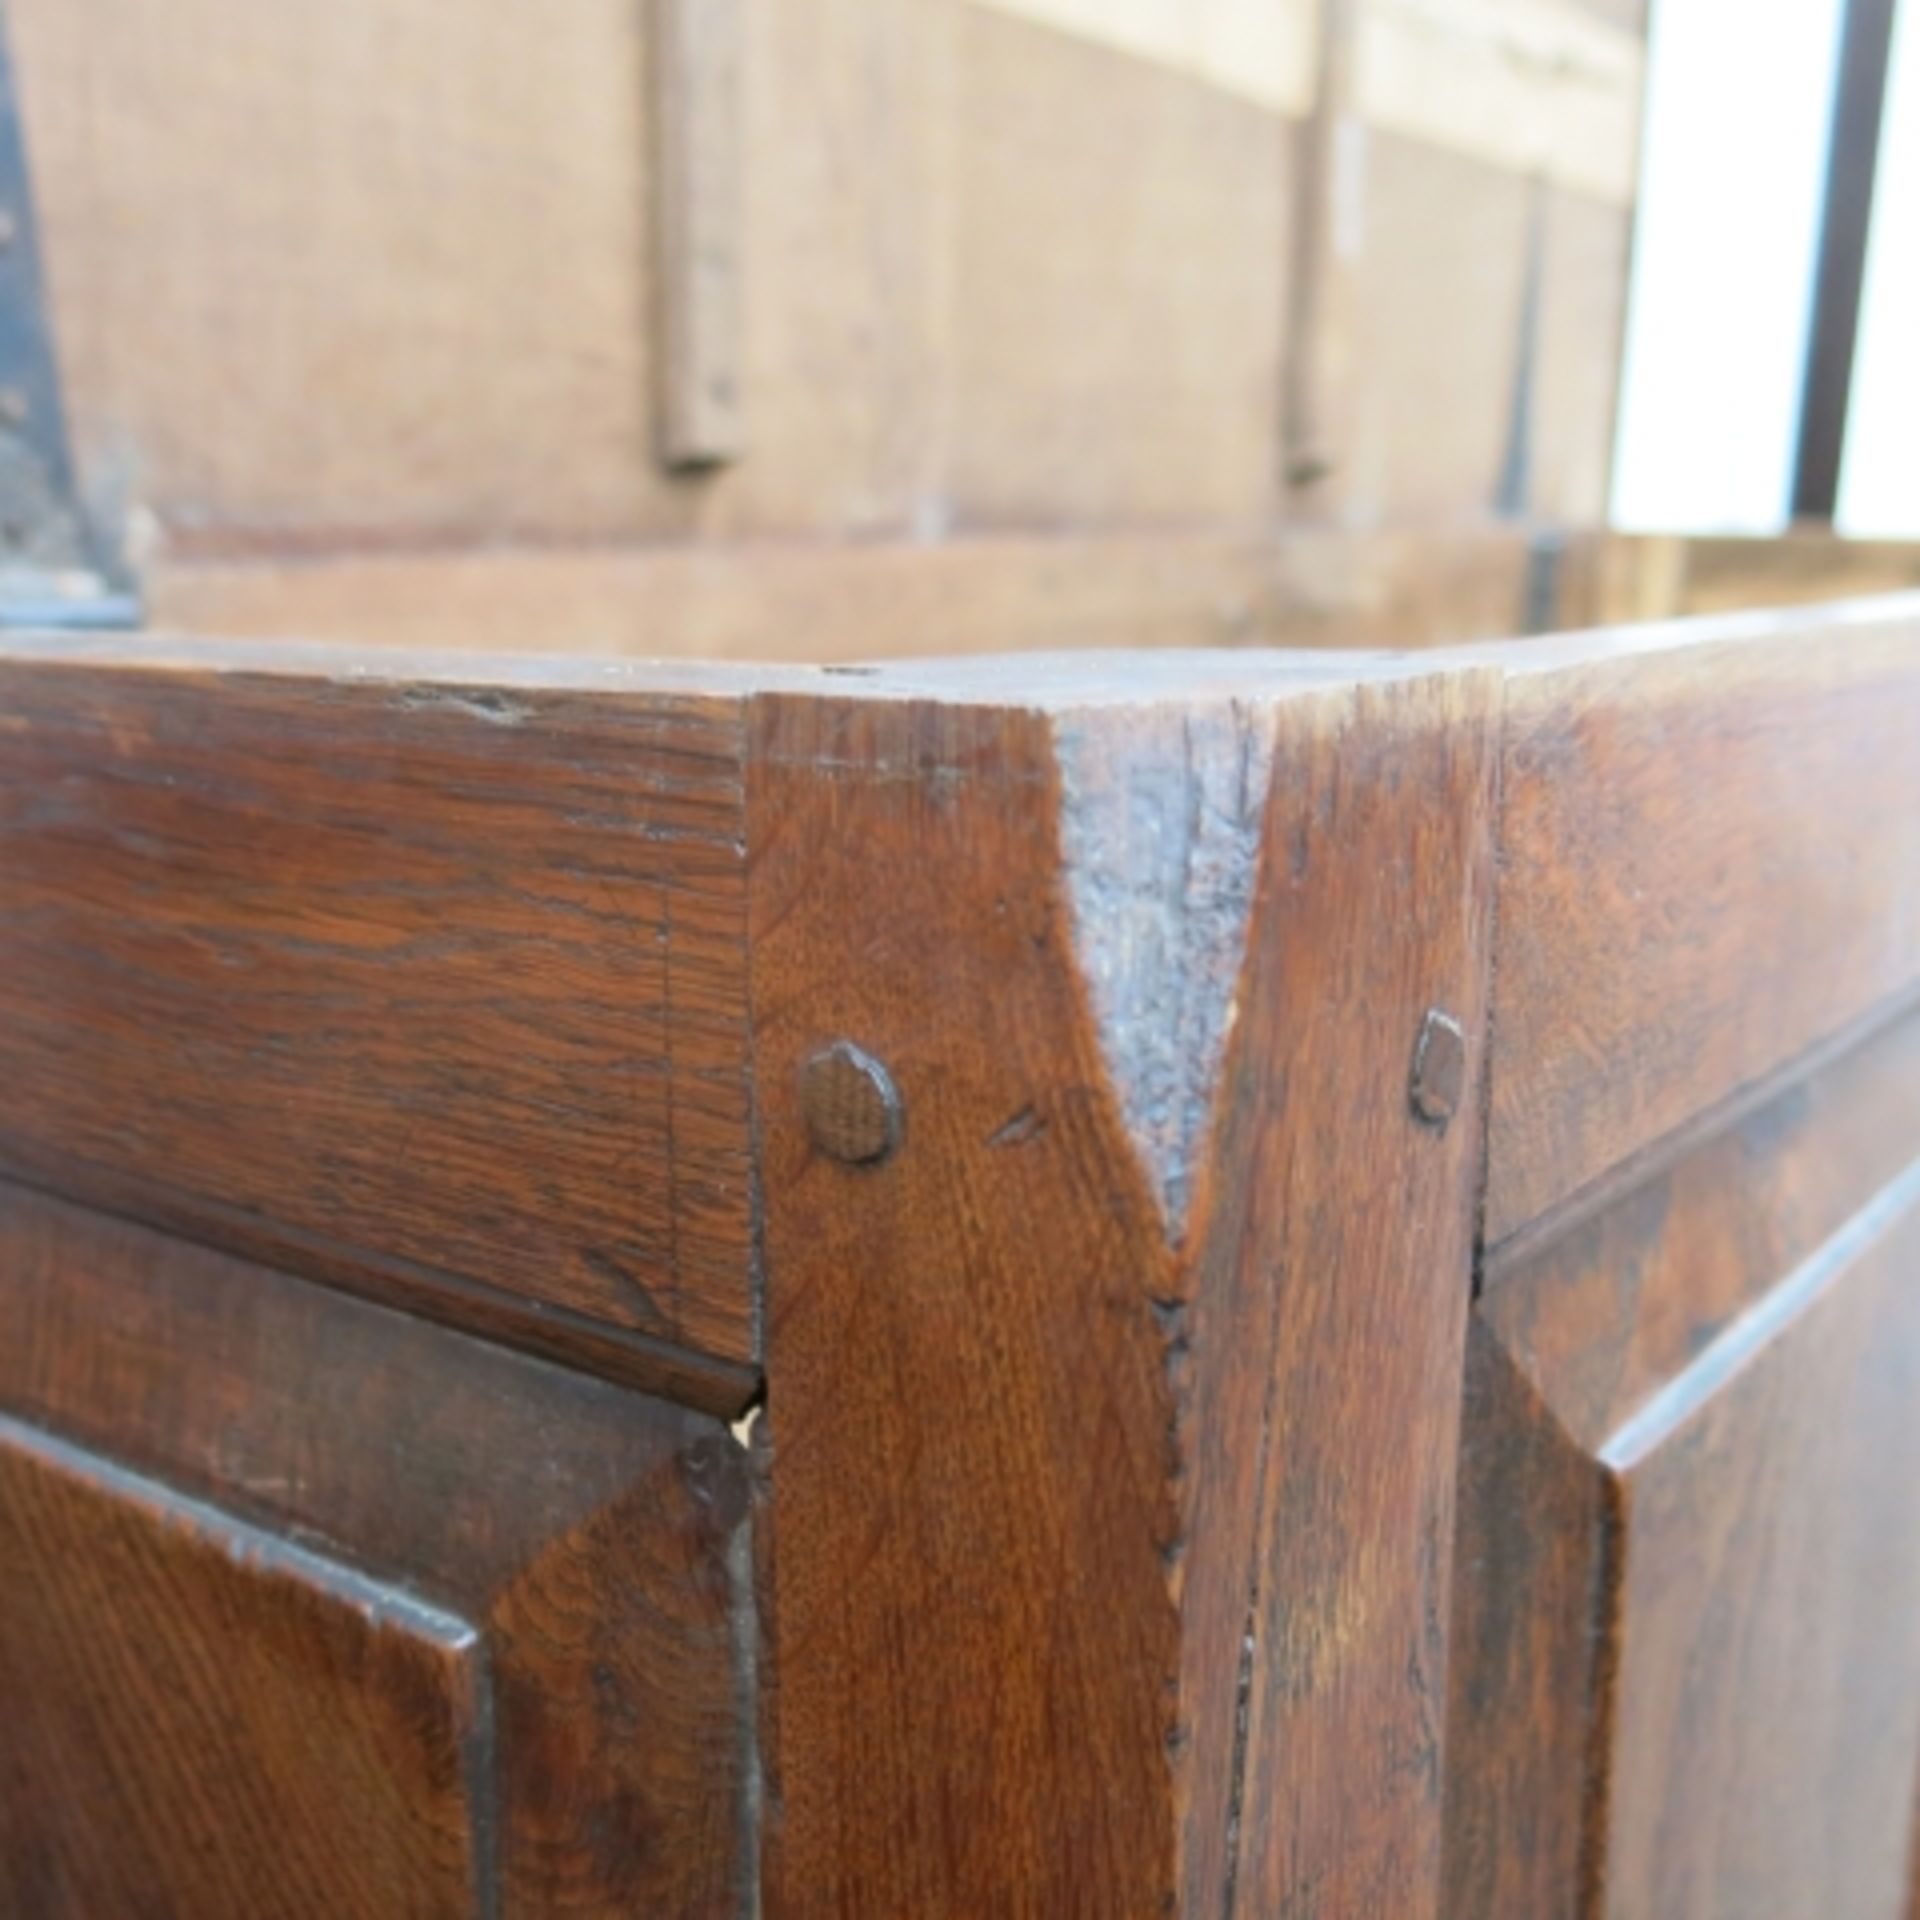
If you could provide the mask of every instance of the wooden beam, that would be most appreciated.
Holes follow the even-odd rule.
[[[745,449],[741,313],[745,128],[742,97],[745,21],[744,0],[655,0],[653,64],[656,141],[656,270],[658,283],[660,436],[663,456],[672,468],[704,468],[736,460]]]

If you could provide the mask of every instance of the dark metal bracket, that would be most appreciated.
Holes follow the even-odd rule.
[[[80,504],[48,311],[14,67],[4,18],[0,16],[0,626],[100,627],[138,624],[138,603]]]

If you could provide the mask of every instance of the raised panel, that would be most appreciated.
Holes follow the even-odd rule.
[[[1478,1036],[1484,1003],[1496,685],[1473,673],[1316,688],[1322,663],[1245,656],[1050,667],[1009,688],[1005,667],[940,672],[956,703],[770,700],[756,713],[754,975],[765,1136],[773,1495],[766,1535],[778,1678],[768,1722],[779,1817],[769,1825],[768,1907],[782,1915],[1431,1915],[1440,1851],[1439,1728],[1458,1369],[1472,1218],[1477,1041],[1464,1049],[1451,1125],[1423,1124],[1408,1098],[1408,1062],[1432,1008]],[[906,1118],[898,1151],[879,1165],[838,1165],[806,1122],[806,1062],[840,1033],[884,1059]]]
[[[453,1916],[480,1913],[492,1819],[489,1686],[479,1634],[461,1618],[0,1417],[0,1911],[42,1920],[175,1915],[238,1920],[260,1914]]]
[[[752,1356],[739,702],[722,697],[601,695],[390,680],[96,668],[13,658],[0,680],[0,1067],[0,1163],[33,1180],[551,1346],[597,1351],[602,1366],[664,1371],[679,1343],[740,1363]]]
[[[1920,1725],[1920,1075],[1920,1018],[1875,1033],[1530,1250],[1494,1260],[1473,1319],[1460,1495],[1449,1721],[1447,1912],[1509,1920],[1618,1915],[1619,1920],[1791,1920],[1820,1911],[1884,1920],[1904,1915]]]
[[[112,1853],[116,1795],[152,1792],[182,1803],[183,1832],[222,1831],[219,1778],[190,1760],[201,1724],[219,1718],[228,1677],[247,1694],[222,1735],[221,1765],[258,1774],[257,1797],[234,1806],[241,1833],[273,1834],[278,1795],[297,1795],[313,1833],[310,1873],[276,1905],[55,1906],[54,1915],[258,1913],[331,1920],[413,1913],[405,1873],[440,1873],[416,1910],[538,1920],[646,1912],[732,1920],[751,1889],[747,1481],[740,1449],[717,1421],[302,1281],[0,1183],[0,1419],[9,1435],[35,1429],[63,1460],[84,1448],[115,1498],[105,1519],[73,1496],[27,1503],[0,1557],[0,1701],[42,1693],[43,1743],[92,1769],[21,1814],[77,1849],[83,1833]],[[326,1852],[328,1809],[369,1828],[368,1873],[404,1839],[394,1898],[361,1888],[348,1832]],[[100,1871],[136,1874],[145,1826]],[[96,1736],[91,1704],[109,1672],[114,1722]],[[158,1633],[155,1691],[141,1693],[145,1639]],[[440,1764],[449,1743],[486,1790]]]
[[[1603,1914],[1682,1920],[1794,1920],[1824,1912],[1861,1920],[1899,1920],[1904,1907],[1911,1789],[1920,1748],[1920,1238],[1920,1178],[1887,1199],[1903,1216],[1868,1250],[1836,1249],[1784,1287],[1778,1321],[1723,1386],[1714,1377],[1726,1359],[1709,1348],[1670,1421],[1660,1406],[1609,1442],[1603,1460],[1618,1480],[1621,1522],[1614,1718],[1604,1781]]]

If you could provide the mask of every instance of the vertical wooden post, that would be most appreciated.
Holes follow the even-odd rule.
[[[1355,110],[1356,0],[1319,0],[1319,44],[1315,103],[1299,134],[1293,254],[1283,366],[1282,465],[1293,511],[1317,518],[1332,517],[1331,502],[1345,489],[1339,469],[1351,450],[1341,444],[1348,422],[1353,347],[1351,338],[1355,261],[1363,241],[1366,127]]]
[[[676,468],[698,468],[734,461],[745,451],[745,423],[741,381],[743,58],[745,0],[655,0],[653,62],[657,184],[655,203],[660,442],[663,460]]]

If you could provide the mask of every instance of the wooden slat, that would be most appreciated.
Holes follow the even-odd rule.
[[[1620,633],[1551,644],[1517,664],[1508,682],[1487,1236],[1496,1244],[1668,1135],[1915,987],[1920,971],[1920,603],[1890,601],[1842,611]]]
[[[1188,1653],[1184,1725],[1193,1737],[1186,1891],[1192,1915],[1310,1912],[1438,1915],[1447,1605],[1462,1341],[1480,1142],[1476,1128],[1490,931],[1496,690],[1488,678],[1456,674],[1280,711],[1264,886],[1241,989],[1244,1033],[1225,1063],[1207,1224],[1193,1244],[1192,1380],[1185,1396]],[[1409,1063],[1430,1010],[1456,1021],[1465,1037],[1453,1119],[1439,1132],[1411,1106]],[[1232,1715],[1238,1743],[1231,1762],[1206,1732]]]
[[[1319,0],[1314,98],[1295,136],[1290,266],[1282,363],[1281,457],[1290,510],[1304,518],[1338,518],[1331,506],[1348,495],[1346,464],[1352,459],[1353,415],[1359,377],[1356,315],[1360,261],[1366,242],[1364,173],[1369,157],[1367,134],[1354,113],[1355,0]]]
[[[738,699],[511,690],[396,678],[382,681],[65,664],[28,646],[0,667],[0,926],[0,1161],[18,1175],[551,1345],[598,1353],[600,1365],[686,1374],[683,1346],[732,1364],[753,1359],[745,1013],[741,737]],[[718,1369],[703,1393],[745,1397]]]

